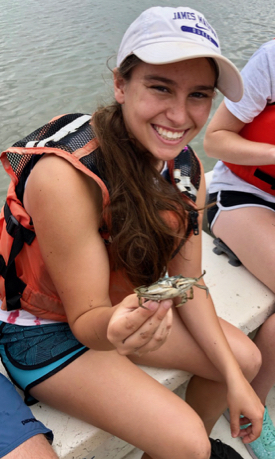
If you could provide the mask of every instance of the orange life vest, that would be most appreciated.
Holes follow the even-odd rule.
[[[101,189],[104,209],[109,204],[109,194],[106,181],[100,175],[96,165],[96,156],[100,151],[90,123],[91,115],[71,114],[55,118],[1,154],[1,161],[11,180],[7,195],[6,202],[0,214],[0,297],[3,301],[2,308],[10,311],[22,308],[38,317],[61,321],[67,321],[63,305],[43,261],[32,222],[23,205],[23,196],[27,177],[37,161],[45,154],[55,154],[63,158],[97,182]],[[200,162],[191,148],[187,146],[174,161],[169,161],[168,167],[170,171],[168,179],[174,186],[178,186],[190,201],[195,201],[195,195],[200,183]],[[117,304],[127,295],[133,292],[133,287],[121,271],[110,272],[110,297],[112,304]],[[197,224],[197,212],[195,207],[190,213],[189,223],[190,230],[196,232]],[[108,239],[108,235],[102,234],[103,239]]]
[[[275,165],[252,166],[246,165],[238,165],[230,163],[224,161],[224,163],[231,171],[244,180],[249,183],[270,194],[275,196]],[[240,131],[240,135],[245,138],[252,141],[273,144],[275,145],[275,105],[267,105],[265,109],[250,123],[245,125],[243,129]]]

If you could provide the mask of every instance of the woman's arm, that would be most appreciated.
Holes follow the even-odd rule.
[[[105,245],[99,233],[102,212],[101,191],[95,181],[76,169],[65,160],[51,155],[42,157],[29,176],[24,196],[24,204],[27,212],[31,215],[42,256],[48,271],[64,306],[69,324],[76,338],[86,346],[94,349],[107,350],[117,348],[121,354],[128,354],[147,343],[146,351],[150,351],[157,344],[152,342],[150,328],[167,327],[167,301],[160,304],[150,302],[149,309],[138,308],[137,295],[130,295],[113,308],[109,296],[109,260]],[[141,337],[138,331],[141,327],[144,333]],[[109,324],[112,317],[112,326],[109,331]]]
[[[207,155],[219,159],[235,164],[248,165],[264,165],[275,164],[275,146],[270,144],[251,141],[240,136],[239,133],[245,124],[231,113],[227,108],[224,102],[222,102],[209,124],[206,131],[204,141],[204,148]]]
[[[223,376],[226,381],[229,381],[233,373],[242,373],[233,355],[221,328],[219,322],[212,300],[211,295],[206,296],[206,291],[195,286],[194,289],[194,298],[181,307],[178,308],[178,312],[192,335],[208,356],[211,361]],[[179,254],[173,259],[169,265],[169,275],[176,275],[180,274],[186,277],[199,277],[202,273],[201,259],[202,247],[202,224],[203,210],[199,210],[199,235],[192,235],[185,244]],[[205,185],[204,174],[202,171],[202,178],[197,200],[197,204],[199,209],[203,208],[205,204]],[[202,278],[199,283],[204,286],[204,281]],[[175,303],[179,303],[178,297]]]
[[[234,436],[241,435],[246,437],[245,442],[253,441],[260,434],[261,424],[262,407],[259,399],[245,378],[223,332],[210,295],[206,296],[206,291],[195,286],[194,289],[194,298],[189,300],[177,310],[185,325],[191,334],[210,360],[220,373],[227,386],[227,397],[230,410],[232,434]],[[199,211],[199,224],[200,234],[196,236],[192,235],[186,243],[181,251],[171,262],[169,266],[169,275],[176,275],[180,274],[186,277],[199,277],[202,272],[201,262],[202,226],[203,211]],[[199,190],[197,202],[198,208],[203,208],[205,201],[205,184],[203,172],[202,173],[202,182]],[[241,413],[251,421],[253,426],[252,432],[239,429]],[[199,283],[204,286],[204,281],[202,278]],[[175,304],[180,303],[179,298],[175,300]]]
[[[66,161],[53,155],[42,157],[29,176],[24,196],[24,204],[27,212],[31,215],[42,256],[54,284],[64,306],[70,327],[77,338],[84,344],[93,345],[96,340],[104,346],[109,347],[106,341],[106,331],[108,323],[113,312],[108,294],[109,271],[107,254],[98,230],[100,222],[101,202],[101,195],[100,190],[96,183],[74,168]]]

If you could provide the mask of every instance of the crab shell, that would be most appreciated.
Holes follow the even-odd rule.
[[[146,286],[142,286],[135,289],[134,290],[137,295],[139,299],[142,298],[160,301],[160,300],[171,299],[180,296],[186,297],[186,291],[190,290],[195,285],[208,291],[208,288],[205,286],[201,286],[197,284],[200,279],[205,275],[205,270],[200,277],[196,278],[187,278],[180,275],[176,276],[160,278],[158,281],[147,287]]]
[[[169,287],[165,287],[165,286],[161,288],[155,288],[155,291],[151,290],[147,292],[145,287],[143,291],[138,291],[138,289],[133,290],[137,293],[138,298],[139,297],[155,300],[160,301],[158,300],[163,300],[167,299],[174,298],[181,295],[181,290],[183,293],[183,290],[177,288]],[[189,290],[190,286],[186,288]]]

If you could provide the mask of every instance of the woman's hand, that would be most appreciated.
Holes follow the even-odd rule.
[[[154,301],[146,301],[146,308],[139,307],[137,295],[133,294],[128,296],[118,305],[116,310],[112,316],[109,323],[107,333],[108,340],[115,346],[119,354],[124,355],[135,353],[139,355],[158,349],[166,340],[170,332],[172,324],[172,300],[166,300],[158,302]]]
[[[233,384],[228,390],[228,403],[230,414],[230,421],[232,437],[242,437],[243,443],[249,443],[257,439],[261,434],[264,412],[264,408],[260,400],[246,379],[242,377],[242,381],[238,380],[238,382]],[[240,419],[240,415],[245,416]],[[247,427],[240,428],[245,425]]]

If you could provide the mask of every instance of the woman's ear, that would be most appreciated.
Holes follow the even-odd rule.
[[[117,68],[116,67],[113,71],[114,85],[114,93],[116,101],[120,104],[124,104],[124,100],[125,82],[124,78],[121,76]]]

